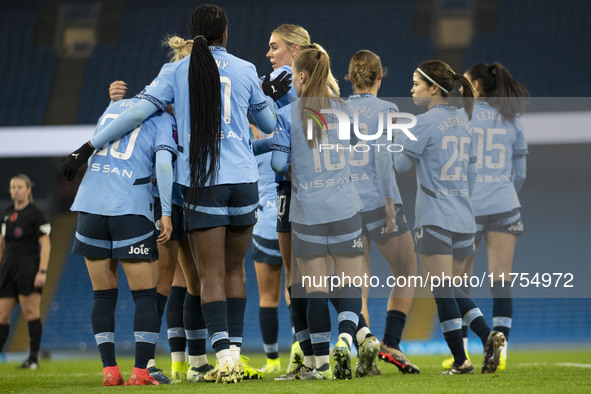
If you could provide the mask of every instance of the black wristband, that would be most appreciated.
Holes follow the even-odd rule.
[[[40,269],[38,272],[42,274],[46,274],[47,272],[47,270],[45,269]]]

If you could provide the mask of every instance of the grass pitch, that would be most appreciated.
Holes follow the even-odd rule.
[[[531,351],[510,351],[507,370],[491,375],[476,374],[456,376],[440,376],[442,356],[414,356],[409,359],[421,368],[420,375],[403,375],[393,366],[378,360],[383,375],[346,381],[321,381],[311,382],[297,381],[289,382],[272,380],[273,376],[266,376],[261,380],[252,380],[232,385],[185,383],[181,384],[144,387],[102,387],[102,365],[99,358],[62,361],[42,360],[40,369],[35,371],[16,369],[18,363],[0,363],[0,393],[15,393],[28,392],[33,393],[48,392],[81,393],[107,391],[161,392],[168,391],[177,393],[212,392],[256,392],[260,394],[269,393],[325,393],[450,392],[456,393],[469,392],[562,392],[591,392],[591,351],[587,349],[568,351],[557,350]],[[132,357],[118,358],[124,378],[128,378],[133,364]],[[157,357],[157,365],[169,374],[170,362],[166,355]],[[260,367],[265,363],[264,355],[251,355],[250,365]],[[482,360],[482,356],[471,355],[475,370]],[[288,357],[285,353],[282,357],[282,365],[287,365]]]

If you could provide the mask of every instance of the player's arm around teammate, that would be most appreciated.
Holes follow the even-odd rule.
[[[225,381],[237,381],[241,376],[239,353],[242,335],[245,301],[243,258],[250,239],[256,200],[256,164],[248,142],[248,122],[245,109],[249,108],[261,131],[270,132],[275,128],[275,117],[260,87],[254,66],[227,53],[225,47],[227,39],[227,17],[222,9],[211,4],[197,8],[192,14],[190,24],[193,43],[191,56],[174,63],[164,65],[158,77],[146,90],[141,101],[116,119],[99,135],[94,136],[90,145],[86,144],[64,162],[64,174],[69,178],[79,166],[78,158],[86,156],[89,146],[99,145],[117,136],[158,109],[174,102],[176,117],[179,123],[179,150],[176,179],[184,188],[185,221],[192,252],[199,265],[199,276],[201,280],[201,303],[209,335],[217,355],[219,368],[206,375],[210,380]],[[230,351],[230,335],[234,349]]]
[[[193,261],[184,226],[183,202],[179,184],[173,185],[172,212],[173,231],[170,240],[164,243],[159,243],[159,274],[157,287],[159,315],[161,319],[166,305],[168,331],[167,331],[172,360],[171,369],[172,373],[171,382],[176,383],[188,380],[192,382],[199,381],[212,368],[207,361],[205,342],[206,338],[205,325],[201,311],[200,292],[200,283],[195,262]],[[174,36],[168,36],[163,44],[171,48],[169,55],[172,63],[191,55],[193,41]],[[128,90],[125,81],[115,81],[110,85],[109,94],[112,102],[120,100]],[[161,370],[155,367],[154,360],[150,360],[148,368],[151,375],[161,383],[166,383],[168,379]],[[160,221],[159,198],[156,198],[155,220]],[[168,105],[165,110],[173,115],[173,105]],[[185,350],[188,344],[189,364],[187,364]]]
[[[116,267],[119,260],[124,270],[135,302],[134,330],[136,341],[136,358],[129,385],[158,384],[147,372],[147,361],[154,357],[155,345],[159,327],[156,287],[159,267],[153,262],[158,259],[157,243],[164,243],[169,239],[172,231],[171,220],[171,201],[173,174],[172,160],[177,150],[173,135],[176,128],[174,118],[164,112],[148,119],[139,127],[127,133],[121,138],[107,144],[91,156],[89,167],[79,188],[72,210],[79,212],[73,253],[84,255],[94,291],[94,299],[91,318],[96,340],[103,362],[103,385],[119,385],[124,383],[115,359],[114,342],[114,312],[117,300],[118,287]],[[98,121],[97,133],[121,113],[138,102],[138,98],[112,103]],[[162,207],[161,234],[157,239],[154,233],[152,181],[155,171]],[[112,172],[100,171],[105,168],[116,169]],[[125,146],[125,151],[120,151],[119,146]]]

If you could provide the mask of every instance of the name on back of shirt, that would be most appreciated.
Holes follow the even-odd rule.
[[[119,105],[120,108],[125,107],[129,107],[134,106],[135,103],[132,101],[122,101]]]
[[[360,113],[358,114],[366,117],[369,119],[370,119],[374,116],[376,112],[373,108],[365,106],[360,106],[358,107],[357,108],[357,112]]]
[[[221,60],[215,60],[216,64],[217,64],[218,68],[225,69],[229,62]]]
[[[497,114],[497,116],[495,116],[495,112],[493,111],[481,111],[483,112],[475,113],[474,115],[478,121],[491,120],[502,120],[501,114]]]
[[[444,133],[449,129],[456,126],[459,126],[469,131],[471,130],[471,127],[467,119],[455,116],[454,117],[450,117],[443,121],[438,125],[438,129],[443,133]]]

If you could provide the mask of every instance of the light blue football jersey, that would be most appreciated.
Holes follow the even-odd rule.
[[[153,221],[153,205],[154,201],[152,181],[154,173],[155,152],[163,149],[172,152],[173,158],[177,155],[176,143],[173,137],[176,127],[174,118],[166,112],[160,112],[147,119],[137,128],[94,152],[88,161],[88,167],[73,204],[70,210],[106,216],[118,216],[131,214],[144,216]],[[109,106],[99,120],[95,133],[99,132],[124,111],[135,103],[138,99],[126,99],[114,103]]]
[[[512,161],[513,156],[524,155],[528,154],[528,148],[525,140],[521,123],[517,118],[514,123],[504,120],[495,108],[482,101],[476,101],[474,107],[471,123],[477,143],[478,154],[477,165],[478,174],[472,196],[473,209],[476,216],[488,215],[507,212],[520,207],[520,203],[512,179],[513,166]]]
[[[364,206],[364,211],[370,211],[385,206],[386,193],[382,192],[376,169],[376,149],[385,149],[392,141],[387,141],[386,132],[386,115],[391,112],[399,112],[395,104],[379,99],[372,94],[354,94],[349,97],[347,102],[351,108],[352,113],[359,112],[359,128],[362,133],[373,135],[377,134],[378,129],[379,117],[382,117],[382,131],[380,139],[369,141],[363,140],[358,143],[359,151],[352,151],[349,156],[351,176]],[[391,177],[390,184],[392,185],[391,190],[386,194],[393,198],[395,204],[403,204],[396,182],[394,168],[385,175]],[[361,148],[359,144],[366,145],[370,149]]]
[[[275,106],[276,110],[277,110],[289,104],[293,101],[297,99],[297,94],[294,87],[292,83],[289,91],[282,97],[275,102]],[[285,65],[270,73],[270,79],[273,80],[280,74],[285,71],[291,76],[292,74],[292,69],[290,65]],[[264,76],[260,77],[260,82],[262,83],[264,79]]]
[[[178,206],[182,207],[183,205],[183,200],[181,187],[178,183],[173,183],[172,188],[172,198],[171,203]],[[158,197],[159,199],[159,190],[157,186],[153,186],[153,191],[154,197]],[[175,167],[173,162],[173,171],[175,171]]]
[[[324,114],[329,129],[322,133],[322,144],[341,144],[342,149],[321,150],[318,146],[311,148],[308,143],[299,112],[300,100],[291,104],[292,110],[291,123],[289,127],[291,139],[291,167],[292,189],[290,212],[290,222],[307,225],[311,225],[334,222],[350,218],[362,210],[363,205],[355,187],[352,182],[348,157],[349,141],[338,139],[336,119],[332,115]],[[339,108],[345,112],[349,112],[347,108]],[[286,124],[281,125],[286,128]]]
[[[228,53],[224,47],[209,46],[220,72],[222,107],[222,138],[220,150],[219,172],[214,183],[208,181],[207,185],[220,184],[253,183],[258,180],[257,164],[252,151],[249,136],[249,124],[246,113],[250,109],[260,109],[267,106],[266,99],[260,85],[254,65]],[[157,78],[149,86],[141,97],[149,100],[162,109],[171,103],[175,103],[175,116],[178,122],[179,140],[179,156],[175,182],[185,186],[190,186],[189,142],[190,138],[190,104],[188,79],[190,56],[173,63],[164,64]]]
[[[453,232],[464,233],[472,233],[476,231],[474,215],[470,197],[467,176],[468,164],[476,162],[476,143],[471,126],[464,111],[448,105],[436,105],[425,113],[417,116],[417,125],[409,130],[418,139],[414,141],[401,131],[395,133],[395,142],[404,146],[403,153],[416,160],[418,186],[415,209],[415,227],[430,225],[437,226]]]
[[[277,184],[275,181],[275,174],[271,166],[271,161],[272,151],[256,156],[260,177],[258,182],[259,200],[259,207],[257,211],[258,218],[253,230],[253,235],[259,236],[266,239],[273,240],[278,239],[276,228],[277,222]]]
[[[289,105],[295,100],[297,100],[297,94],[294,87],[292,83],[289,91],[285,95],[275,102],[275,106],[277,114],[278,120],[277,127],[275,133],[277,133],[281,128],[279,122],[280,117],[279,112],[280,109]],[[273,79],[277,78],[278,75],[285,71],[291,76],[292,74],[292,70],[291,66],[285,65],[275,70],[270,74],[270,78]],[[283,123],[290,123],[291,110],[282,112],[282,119]],[[284,176],[279,174],[275,174],[275,183],[281,182],[287,180]],[[264,79],[264,76],[260,78],[261,84]]]
[[[288,153],[288,163],[291,163],[291,103],[277,110],[277,126],[272,137],[273,138],[271,150],[282,151]],[[277,183],[288,180],[287,178],[280,174],[276,174],[275,180]]]

